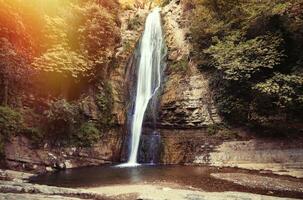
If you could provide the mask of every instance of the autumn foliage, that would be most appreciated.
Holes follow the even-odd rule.
[[[111,60],[120,37],[118,16],[119,5],[118,1],[96,0],[91,0],[87,1],[83,0],[76,1],[68,0],[35,0],[31,1],[7,0],[0,0],[0,63],[1,67],[0,74],[0,84],[4,87],[2,102],[7,105],[19,83],[23,85],[25,80],[31,79],[32,84],[34,80],[40,83],[35,83],[43,91],[43,87],[53,87],[51,80],[55,79],[57,84],[64,85],[82,81],[88,82],[96,78],[97,74],[107,70],[108,64]],[[30,78],[28,75],[30,71],[35,73],[36,76]]]

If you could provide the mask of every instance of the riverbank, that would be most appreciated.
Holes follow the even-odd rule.
[[[266,200],[281,200],[292,199],[290,198],[283,198],[261,195],[249,193],[239,192],[209,192],[201,191],[193,189],[181,189],[180,186],[174,187],[163,186],[154,184],[156,185],[122,185],[96,188],[88,190],[90,191],[105,195],[111,198],[120,199],[127,199],[162,200],[205,200],[203,199],[212,200],[242,200],[246,199],[255,200],[259,199]]]

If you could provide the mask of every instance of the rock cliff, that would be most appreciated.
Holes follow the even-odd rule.
[[[174,0],[162,9],[164,28],[168,52],[168,59],[163,92],[159,117],[159,126],[170,128],[199,128],[222,122],[213,103],[211,90],[209,88],[209,82],[208,75],[198,71],[196,62],[191,58],[192,45],[189,36],[189,30],[188,15],[190,14],[190,10],[185,11],[183,1],[176,1]]]
[[[6,164],[8,168],[21,170],[38,172],[58,170],[59,169],[72,168],[105,164],[116,163],[120,161],[120,151],[122,143],[122,129],[113,129],[103,135],[100,141],[92,147],[83,148],[77,147],[55,148],[45,143],[42,148],[38,148],[26,138],[22,137],[17,137],[13,138],[5,144],[6,160]]]

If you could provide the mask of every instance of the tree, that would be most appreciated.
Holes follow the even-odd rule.
[[[302,66],[303,38],[303,3],[296,0],[287,1],[283,0],[266,1],[196,0],[194,12],[191,19],[192,31],[194,46],[194,52],[202,70],[208,70],[213,73],[211,80],[211,85],[216,103],[219,110],[226,120],[233,123],[250,126],[271,128],[278,127],[287,128],[293,126],[298,131],[297,124],[303,120],[302,91],[303,70]]]
[[[76,80],[80,80],[84,77],[90,77],[94,76],[99,67],[109,63],[112,58],[117,41],[119,41],[119,32],[116,21],[116,16],[114,15],[105,8],[93,1],[89,1],[85,2],[81,2],[78,4],[72,4],[67,8],[71,10],[72,15],[54,16],[46,16],[46,21],[45,34],[48,41],[48,50],[45,52],[33,62],[33,66],[38,69],[45,72],[55,72],[66,77],[71,76]],[[72,27],[68,25],[72,23]]]
[[[32,72],[25,58],[17,52],[11,43],[7,39],[2,37],[0,40],[0,79],[4,88],[2,96],[3,94],[2,104],[6,106],[9,102],[9,98],[10,94],[16,94],[21,91],[24,92],[29,84],[29,79]]]
[[[80,24],[78,28],[78,32],[81,43],[81,47],[82,54],[85,54],[91,62],[92,66],[91,70],[88,75],[91,77],[96,74],[96,72],[103,68],[105,68],[105,72],[107,71],[105,67],[108,63],[112,60],[115,51],[116,45],[120,41],[120,36],[117,21],[117,16],[107,9],[98,4],[93,2],[89,2],[84,4],[81,8],[77,6],[77,14],[83,23]]]
[[[260,93],[268,98],[272,99],[272,103],[281,108],[292,108],[294,109],[299,108],[303,108],[303,74],[287,74],[275,73],[273,77],[270,78],[263,82],[257,84],[254,88],[255,89]]]
[[[214,65],[216,68],[224,73],[224,78],[231,80],[239,81],[248,80],[252,78],[257,72],[268,69],[272,69],[276,66],[281,63],[283,57],[283,53],[278,50],[281,44],[282,40],[279,36],[274,35],[270,35],[260,36],[253,39],[247,40],[244,39],[239,32],[233,32],[230,36],[225,37],[223,41],[216,38],[215,39],[216,44],[213,45],[204,52],[209,54],[213,57],[214,61]]]

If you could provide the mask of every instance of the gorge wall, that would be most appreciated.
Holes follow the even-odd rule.
[[[159,149],[159,162],[165,164],[189,164],[202,165],[206,164],[221,167],[237,167],[261,170],[271,170],[279,174],[285,174],[303,178],[302,142],[302,138],[293,138],[297,142],[282,141],[285,139],[278,139],[274,141],[270,141],[263,138],[257,138],[246,130],[238,129],[227,130],[219,128],[222,120],[218,113],[209,84],[211,74],[198,70],[197,63],[192,55],[193,47],[190,36],[189,18],[192,10],[186,6],[186,1],[174,0],[162,9],[163,25],[168,52],[167,59],[167,66],[164,79],[156,128],[161,138]],[[12,168],[33,171],[50,171],[59,169],[116,163],[120,162],[123,143],[125,139],[127,114],[130,96],[129,88],[134,80],[130,67],[134,50],[144,28],[144,24],[148,9],[126,9],[119,13],[121,41],[117,44],[111,64],[107,69],[105,77],[111,86],[113,103],[111,114],[115,120],[114,125],[104,132],[100,140],[91,147],[84,148],[76,147],[51,147],[46,143],[41,147],[37,147],[26,138],[21,136],[13,138],[5,144],[5,160],[8,168]],[[87,111],[87,115],[94,116],[97,111],[92,97],[87,97],[83,104]],[[144,132],[143,137],[149,134]]]
[[[211,90],[209,88],[209,80],[207,74],[204,74],[199,71],[195,62],[191,56],[193,48],[188,36],[189,34],[189,30],[188,15],[190,14],[190,10],[185,12],[183,8],[184,6],[182,1],[170,1],[172,2],[163,8],[163,20],[166,37],[166,41],[168,49],[168,61],[163,94],[161,99],[161,103],[159,117],[158,126],[176,128],[197,128],[206,127],[209,125],[220,123],[221,121],[213,102]]]

